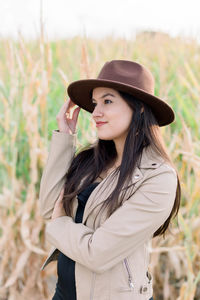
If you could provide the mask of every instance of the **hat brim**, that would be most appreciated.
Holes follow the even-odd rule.
[[[69,96],[72,101],[83,109],[91,113],[94,109],[94,105],[92,104],[91,97],[91,92],[94,88],[99,87],[108,87],[124,92],[128,93],[134,96],[138,99],[150,106],[158,122],[159,126],[164,126],[169,124],[173,122],[175,118],[174,112],[170,106],[165,102],[159,98],[140,89],[127,84],[120,83],[116,81],[96,79],[84,79],[82,80],[78,80],[73,82],[68,86],[67,91]]]

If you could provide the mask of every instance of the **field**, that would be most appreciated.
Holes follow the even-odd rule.
[[[39,212],[38,197],[41,174],[48,155],[49,144],[53,129],[57,129],[56,116],[62,104],[67,97],[66,90],[68,84],[72,81],[85,78],[95,78],[105,62],[114,59],[123,59],[134,60],[147,66],[153,73],[156,81],[155,94],[166,100],[174,108],[176,115],[176,121],[162,130],[169,153],[178,171],[182,189],[181,207],[178,218],[174,220],[169,233],[163,238],[154,238],[151,247],[151,267],[154,277],[154,298],[161,300],[200,300],[200,138],[200,47],[194,39],[172,38],[165,34],[144,32],[139,34],[133,40],[115,39],[110,36],[100,40],[95,40],[84,37],[75,37],[68,40],[50,41],[43,35],[35,41],[25,41],[20,35],[18,41],[6,40],[0,40],[0,176],[1,180],[0,189],[0,300],[40,300],[51,299],[53,289],[55,284],[56,264],[52,263],[41,273],[40,268],[48,252],[50,245],[46,243],[44,233],[45,223]],[[81,111],[78,123],[77,149],[96,138],[95,128],[89,113]]]

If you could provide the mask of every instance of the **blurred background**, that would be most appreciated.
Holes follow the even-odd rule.
[[[51,300],[56,281],[56,263],[52,263],[41,273],[40,268],[51,246],[45,241],[44,231],[45,223],[39,212],[38,198],[41,175],[47,159],[52,130],[57,129],[56,116],[62,104],[68,97],[66,91],[68,85],[71,81],[87,78],[95,78],[105,62],[114,59],[124,59],[136,61],[143,64],[151,70],[156,80],[155,94],[164,99],[172,106],[176,114],[176,121],[162,130],[169,153],[179,173],[182,189],[182,200],[178,218],[174,220],[169,233],[163,238],[154,238],[151,247],[151,271],[154,277],[154,300],[200,300],[200,128],[199,123],[200,117],[200,33],[199,2],[194,0],[187,1],[129,0],[92,1],[36,0],[0,1],[0,300]],[[81,111],[78,122],[77,149],[96,140],[96,130],[89,113]]]

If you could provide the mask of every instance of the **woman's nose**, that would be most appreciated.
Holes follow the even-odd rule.
[[[95,118],[93,117],[103,116],[103,112],[100,106],[96,105],[92,113],[92,117]]]

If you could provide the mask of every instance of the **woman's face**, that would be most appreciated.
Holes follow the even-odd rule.
[[[133,111],[123,99],[120,95],[117,90],[111,88],[103,87],[98,87],[93,90],[92,97],[92,101],[95,106],[92,116],[96,124],[99,138],[105,140],[110,140],[125,139],[127,135],[129,126],[132,118]],[[103,122],[102,124],[97,122]]]

